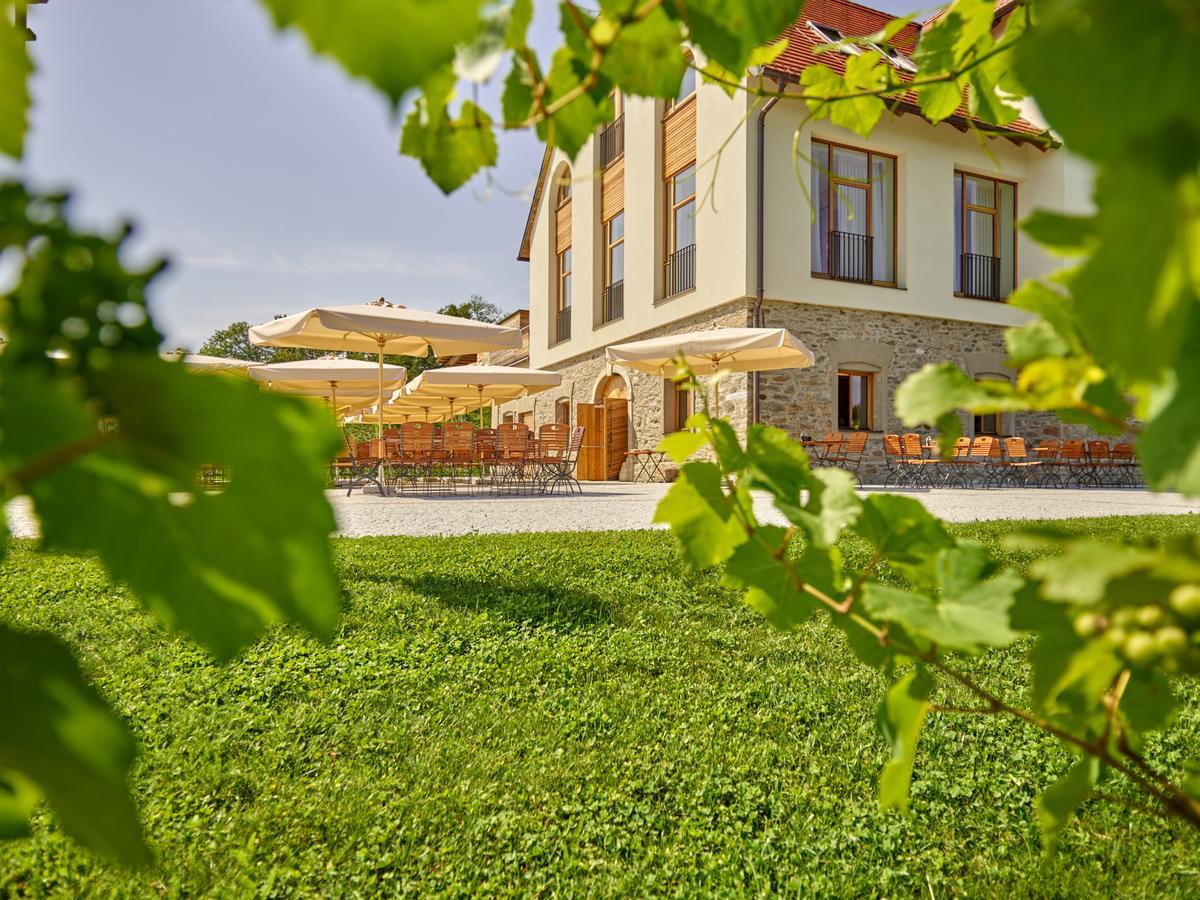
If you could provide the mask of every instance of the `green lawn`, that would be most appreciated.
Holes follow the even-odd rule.
[[[53,631],[76,647],[89,673],[129,722],[143,749],[132,780],[158,866],[142,873],[123,872],[78,848],[41,812],[31,838],[0,846],[0,896],[60,893],[268,895],[410,893],[663,894],[1026,894],[1155,896],[1200,894],[1197,835],[1120,807],[1091,803],[1066,835],[1061,854],[1043,871],[1032,813],[1035,793],[1066,767],[1066,756],[1053,742],[1012,722],[991,718],[931,717],[917,758],[911,818],[878,813],[874,780],[887,752],[873,725],[881,679],[847,657],[833,628],[818,620],[794,634],[777,633],[706,576],[684,574],[666,533],[339,540],[335,548],[347,593],[343,628],[329,646],[283,628],[227,668],[214,666],[192,645],[165,632],[89,560],[38,556],[20,542],[0,571],[0,616],[10,623]],[[1200,693],[1189,683],[1181,728],[1149,749],[1153,759],[1177,764],[1200,748]],[[1079,530],[1146,535],[1195,528],[1193,518],[1147,517],[1070,523]],[[975,664],[991,686],[1022,692],[1025,666],[1016,651]],[[960,533],[996,543],[1005,525],[959,528]]]

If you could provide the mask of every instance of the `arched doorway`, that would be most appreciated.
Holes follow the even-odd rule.
[[[579,477],[589,480],[614,480],[618,478],[629,446],[628,408],[630,393],[629,384],[621,374],[611,374],[601,380],[596,389],[593,402],[580,404],[577,411],[579,423],[585,428],[584,441],[579,460]]]

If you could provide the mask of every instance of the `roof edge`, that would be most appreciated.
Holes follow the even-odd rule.
[[[529,211],[517,257],[518,261],[530,262],[532,236],[536,219],[536,213],[539,206],[547,177],[553,151],[552,147],[547,143],[543,156],[533,194],[531,198]]]

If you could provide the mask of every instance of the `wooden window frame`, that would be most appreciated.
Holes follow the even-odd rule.
[[[876,387],[874,382],[878,373],[861,369],[839,368],[837,370],[838,396],[834,399],[840,403],[840,380],[842,376],[865,378],[866,390],[863,406],[866,422],[863,428],[854,428],[851,424],[844,427],[851,430],[871,432],[875,430],[875,417],[874,412]],[[842,429],[840,409],[835,409],[835,429]]]
[[[899,217],[898,200],[899,160],[895,155],[821,138],[812,137],[811,144],[823,144],[829,148],[828,156],[829,164],[826,172],[828,196],[827,201],[831,227],[834,208],[835,184],[842,184],[849,187],[866,188],[867,234],[874,240],[874,229],[872,195],[873,189],[869,173],[873,169],[872,158],[877,156],[890,159],[892,163],[892,265],[893,281],[871,280],[870,286],[898,288],[898,250],[899,238],[898,223]],[[867,155],[868,178],[866,182],[834,176],[833,151],[835,147]],[[811,277],[837,281],[828,273],[810,271]]]
[[[696,163],[693,161],[664,179],[667,221],[664,231],[664,244],[665,258],[669,257],[674,253],[685,248],[673,247],[675,236],[675,214],[677,210],[690,202],[694,204],[696,199],[695,182],[691,194],[680,202],[675,202],[674,182],[683,173],[689,169],[693,169],[692,177],[694,183],[696,178]]]
[[[603,271],[603,287],[607,288],[613,284],[612,277],[612,252],[618,246],[623,246],[625,242],[625,229],[623,225],[621,237],[614,241],[610,237],[611,224],[615,219],[624,215],[624,208],[616,213],[603,223],[603,237],[605,248]]]
[[[561,398],[555,401],[554,415],[555,414],[555,423],[570,425],[570,400],[566,398]],[[565,418],[562,417],[561,412],[564,408],[566,412]]]
[[[1013,233],[1012,238],[1012,283],[1014,292],[1018,284],[1017,272],[1018,258],[1017,224],[1018,196],[1019,187],[1016,182],[970,172],[955,168],[954,177],[962,181],[959,196],[960,207],[957,211],[964,254],[967,240],[967,212],[971,211],[991,215],[993,227],[993,249],[998,252],[1000,244],[1000,227],[999,184],[1009,185],[1013,192],[1012,201],[1013,205],[1012,216]],[[992,208],[967,203],[966,178],[992,182],[993,192],[997,205]],[[956,297],[967,298],[966,294],[960,290],[953,292]],[[1011,294],[997,298],[1001,302],[1006,302]],[[955,263],[961,273],[961,259],[956,259]]]
[[[572,276],[573,260],[567,265],[566,258],[571,252],[572,246],[568,245],[557,252],[557,282],[556,313],[560,313],[564,310],[571,307],[572,303],[564,303],[567,294],[566,281]]]
[[[694,397],[692,391],[672,382],[667,382],[670,388],[671,407],[670,414],[670,427],[667,433],[675,433],[686,429],[686,424],[694,409]]]

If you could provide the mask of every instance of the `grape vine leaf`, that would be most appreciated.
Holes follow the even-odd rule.
[[[324,495],[324,463],[339,445],[323,409],[302,400],[264,394],[248,383],[187,373],[182,366],[139,355],[120,354],[95,378],[97,390],[120,423],[120,430],[93,451],[40,477],[26,487],[41,522],[45,547],[97,553],[115,578],[128,583],[141,600],[165,622],[190,634],[221,660],[230,658],[255,639],[265,626],[290,617],[322,637],[330,634],[336,622],[338,591],[327,540],[335,525]],[[35,460],[97,434],[95,423],[71,385],[21,370],[5,373],[5,391],[0,403],[0,427],[5,433],[4,455],[19,460]],[[209,463],[227,466],[231,478],[224,490],[214,494],[195,488],[196,469]],[[246,423],[255,423],[252,440],[243,431]]]
[[[432,181],[445,193],[449,194],[464,184],[482,168],[496,165],[498,148],[490,116],[472,101],[463,101],[457,118],[452,118],[449,105],[454,96],[454,74],[447,69],[430,78],[403,126],[400,148],[402,153],[419,160]]]
[[[1062,832],[1078,808],[1090,795],[1100,776],[1100,761],[1096,756],[1086,755],[1076,761],[1064,776],[1047,789],[1038,800],[1036,817],[1042,835],[1044,855],[1049,858],[1056,852]]]
[[[954,541],[939,520],[933,516],[915,499],[892,494],[874,494],[863,500],[861,513],[852,530],[871,543],[877,554],[892,566],[918,583],[932,583],[936,580],[935,565],[937,555],[941,550],[954,546]]]
[[[15,158],[21,158],[23,151],[30,97],[28,85],[32,70],[32,64],[27,48],[25,33],[10,25],[13,3],[0,1],[0,153]]]
[[[306,36],[314,52],[335,59],[351,76],[366,79],[396,105],[406,92],[422,83],[430,73],[451,63],[458,45],[471,42],[481,28],[481,0],[260,0],[280,29],[295,27]]]
[[[682,37],[678,23],[669,18],[662,8],[651,9],[643,18],[622,27],[616,39],[607,47],[600,71],[626,94],[671,97],[678,92],[686,61],[681,49]]]
[[[687,0],[687,2],[669,2],[662,5],[669,15],[682,21],[687,28],[689,40],[699,46],[705,55],[728,71],[744,73],[757,49],[776,40],[788,26],[793,24],[801,13],[804,0],[774,0],[768,3],[760,0]]]
[[[747,539],[746,533],[733,515],[731,507],[733,499],[727,500],[723,493],[721,470],[714,463],[694,461],[682,466],[678,478],[657,507],[654,521],[670,525],[685,563],[694,568],[704,569],[725,561],[739,544]]]
[[[1166,404],[1156,416],[1146,424],[1137,442],[1140,465],[1148,484],[1156,490],[1176,490],[1191,496],[1200,495],[1200,392],[1195,387],[1200,381],[1200,304],[1193,298],[1185,342],[1176,365],[1175,375]]]
[[[775,506],[794,523],[803,529],[814,546],[824,549],[832,546],[838,539],[843,529],[857,520],[863,506],[855,491],[856,480],[850,472],[834,468],[823,468],[811,472],[807,481],[808,501],[803,506],[787,503],[776,497]]]
[[[756,530],[755,538],[739,544],[728,559],[722,579],[724,585],[745,590],[745,602],[762,615],[774,626],[782,630],[790,630],[802,624],[817,608],[817,602],[799,589],[792,576],[779,559],[787,543],[785,530],[777,526],[763,526]],[[814,570],[814,576],[826,579]]]
[[[671,460],[677,463],[682,463],[708,443],[707,436],[697,431],[683,430],[669,434],[662,439],[657,446],[656,451],[666,453]]]
[[[863,592],[863,606],[874,618],[898,624],[909,634],[945,649],[977,653],[988,647],[1006,646],[1019,636],[1009,625],[1009,613],[1015,593],[1021,585],[1020,577],[1011,572],[1003,572],[993,578],[976,582],[970,587],[934,598],[925,594],[907,591],[877,582],[867,582]],[[946,558],[958,555],[959,550],[955,549],[939,554],[939,569],[947,566]],[[959,563],[948,563],[952,569]]]
[[[49,635],[20,632],[0,625],[0,694],[5,712],[0,718],[0,783],[6,782],[16,789],[0,805],[0,832],[16,830],[22,810],[27,814],[34,790],[45,796],[66,831],[89,846],[132,865],[149,860],[135,809],[127,793],[126,778],[135,753],[133,741],[122,723],[87,682],[67,647]],[[4,776],[13,769],[19,777]]]
[[[933,684],[932,680],[923,668],[917,668],[895,682],[889,689],[878,711],[877,722],[880,731],[891,747],[892,756],[879,776],[879,796],[881,808],[886,811],[894,808],[905,814],[909,810],[911,781],[916,749],[923,723],[930,707],[929,700]]]

